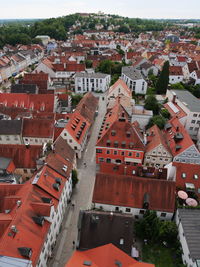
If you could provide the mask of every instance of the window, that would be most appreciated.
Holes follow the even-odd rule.
[[[128,156],[132,156],[132,152],[128,152]]]
[[[181,177],[184,179],[186,178],[186,173],[182,173]]]
[[[69,143],[72,143],[72,139],[69,139]]]
[[[197,114],[193,114],[193,117],[197,117]]]
[[[121,163],[121,160],[120,159],[116,159],[116,163]]]
[[[198,174],[194,174],[193,178],[196,180],[198,179]]]
[[[24,173],[28,173],[27,169],[24,169]]]
[[[192,120],[191,123],[193,124],[197,121],[194,120]]]
[[[74,146],[74,150],[77,150],[77,146]]]
[[[118,151],[114,151],[114,155],[117,155],[118,153]]]
[[[131,209],[130,208],[126,208],[125,212],[126,211],[127,212],[131,212]]]
[[[99,158],[99,162],[104,162],[104,158]]]
[[[115,207],[115,211],[119,211],[119,207]]]
[[[198,131],[199,127],[195,127],[195,129],[193,130]]]
[[[189,130],[193,130],[193,127],[190,127]]]
[[[111,163],[111,159],[109,158],[107,158],[106,161],[107,163]]]
[[[106,154],[110,154],[110,150],[108,150],[107,149]]]
[[[160,160],[163,160],[163,158],[160,158]]]
[[[138,213],[143,214],[146,212],[144,210],[139,210],[141,211]]]
[[[139,216],[137,215],[135,215],[135,219],[139,219]]]
[[[102,153],[102,149],[96,149],[96,153]]]
[[[121,154],[123,157],[125,153],[124,152],[123,150],[121,153]]]
[[[161,217],[166,217],[166,213],[161,213]]]
[[[136,153],[136,157],[140,157],[140,153]]]

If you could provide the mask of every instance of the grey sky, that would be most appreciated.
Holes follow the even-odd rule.
[[[95,12],[102,11],[106,13],[113,14],[117,14],[130,17],[151,18],[189,18],[200,19],[200,0],[169,0],[165,1],[159,0],[120,0],[122,1],[114,0],[103,0],[99,1],[91,0],[85,0],[83,1],[77,0],[11,0],[7,1],[5,0],[0,0],[1,7],[1,11],[0,18],[42,18],[62,16],[73,13],[78,12]]]

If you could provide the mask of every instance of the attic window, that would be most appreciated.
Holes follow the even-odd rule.
[[[90,261],[84,261],[83,264],[85,266],[92,266],[92,262]]]
[[[196,181],[198,179],[198,175],[196,174],[195,173],[193,177]]]
[[[118,141],[115,141],[114,143],[114,147],[118,147]]]
[[[59,184],[58,183],[54,183],[53,186],[54,189],[58,191],[59,191]]]
[[[126,136],[129,137],[131,136],[131,133],[130,132],[126,132]]]
[[[58,183],[60,186],[61,184],[61,179],[60,178],[56,178],[55,180],[57,184]]]
[[[111,133],[112,136],[115,136],[116,135],[116,131],[112,130]]]
[[[33,221],[37,224],[41,226],[43,226],[44,222],[44,217],[42,216],[35,216],[31,218],[33,219]]]
[[[122,267],[122,263],[118,260],[115,260],[115,265],[118,267]]]
[[[186,173],[182,173],[182,175],[181,175],[184,180],[186,177]]]
[[[32,254],[32,249],[27,247],[19,247],[18,250],[22,257],[23,256],[29,258],[31,258]]]
[[[51,200],[51,198],[41,197],[42,201],[45,203],[51,203],[52,198]]]

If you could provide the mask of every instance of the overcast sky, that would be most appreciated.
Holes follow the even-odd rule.
[[[86,0],[82,1],[78,0],[0,0],[0,19],[9,18],[45,18],[62,16],[78,12],[96,12],[100,11],[111,14],[116,14],[129,17],[152,18],[187,18],[200,19],[200,0],[166,0],[168,1],[160,0],[98,0]]]

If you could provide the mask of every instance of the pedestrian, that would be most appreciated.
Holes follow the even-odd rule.
[[[84,165],[85,168],[87,166],[85,162]]]
[[[73,250],[75,247],[75,241],[71,242],[73,243]]]

